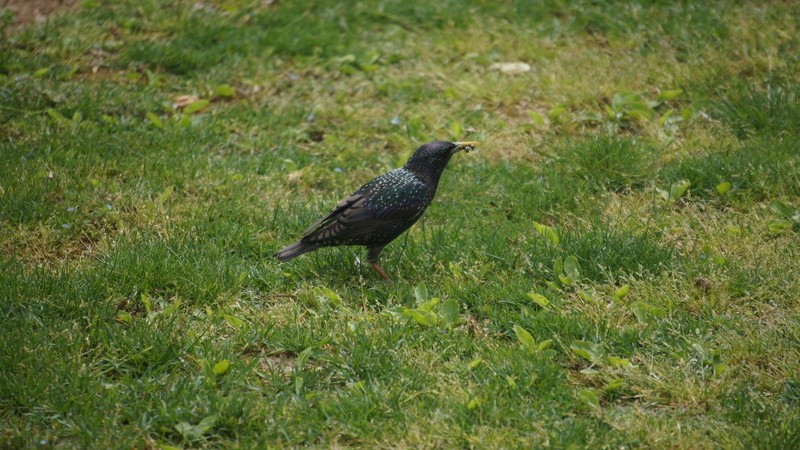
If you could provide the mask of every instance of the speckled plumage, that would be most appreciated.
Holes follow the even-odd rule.
[[[322,247],[344,245],[360,245],[368,248],[368,261],[383,278],[389,279],[377,263],[382,248],[395,239],[417,221],[434,198],[441,174],[454,153],[463,149],[470,149],[476,143],[435,141],[419,147],[402,168],[393,170],[374,179],[362,186],[348,197],[337,204],[330,213],[304,231],[300,240],[286,247],[274,255],[280,260],[286,261],[302,254]]]

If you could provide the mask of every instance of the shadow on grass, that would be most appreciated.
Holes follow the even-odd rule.
[[[555,146],[552,152],[553,161],[546,167],[558,177],[574,180],[573,186],[583,182],[593,191],[620,191],[627,188],[639,188],[652,178],[655,172],[655,165],[659,150],[648,143],[631,138],[595,136],[587,138],[567,140]]]
[[[550,244],[544,239],[537,236],[527,250],[531,263],[531,268],[536,276],[546,279],[553,279],[555,275],[552,270],[555,259],[575,255],[580,265],[580,280],[584,281],[603,282],[623,276],[641,277],[658,274],[662,271],[674,268],[680,261],[675,249],[661,243],[653,233],[640,233],[612,228],[601,225],[585,230],[573,230],[562,233],[559,245],[555,246]]]
[[[752,136],[795,137],[800,133],[800,85],[781,83],[772,83],[761,89],[752,85],[743,86],[740,84],[728,98],[719,101],[714,105],[720,119],[729,126],[739,138],[744,139]]]
[[[741,191],[757,200],[783,195],[797,195],[800,191],[800,138],[787,136],[786,138],[762,138],[746,140],[740,147],[684,157],[664,165],[660,171],[659,178],[665,181],[667,185],[684,179],[690,181],[693,197],[706,198],[719,196],[714,187],[723,182],[731,182],[732,192]]]

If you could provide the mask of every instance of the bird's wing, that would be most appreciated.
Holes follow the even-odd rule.
[[[341,202],[327,215],[308,228],[303,234],[303,240],[309,242],[339,242],[354,241],[387,231],[387,228],[398,226],[398,222],[410,221],[409,226],[421,215],[427,204],[422,205],[414,201],[413,196],[397,196],[384,202],[381,198],[393,193],[381,189],[381,181],[377,179],[363,186],[352,195]],[[408,189],[417,189],[416,182],[404,185]]]
[[[424,209],[414,205],[408,205],[404,207],[395,207],[390,211],[373,209],[369,207],[361,200],[340,212],[334,217],[318,226],[303,237],[304,241],[315,243],[357,243],[361,241],[370,239],[383,234],[390,234],[395,230],[401,232],[415,221]]]
[[[339,202],[331,211],[331,212],[308,227],[302,234],[302,238],[305,238],[328,225],[336,221],[337,216],[341,214],[356,204],[364,199],[364,195],[360,190]]]

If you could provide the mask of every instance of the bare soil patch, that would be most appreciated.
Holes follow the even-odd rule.
[[[0,11],[10,11],[14,14],[12,23],[10,27],[11,31],[16,30],[28,24],[37,23],[43,23],[51,14],[63,11],[76,4],[78,0],[0,0]]]

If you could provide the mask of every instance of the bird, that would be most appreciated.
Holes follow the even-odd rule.
[[[469,152],[477,146],[477,142],[468,141],[462,142],[435,141],[419,146],[409,158],[403,167],[392,170],[369,181],[336,205],[328,214],[312,224],[302,233],[300,239],[275,253],[274,257],[283,262],[323,247],[349,245],[364,246],[367,250],[367,261],[383,280],[392,282],[378,262],[383,248],[418,221],[435,196],[441,175],[453,155],[460,151]]]

